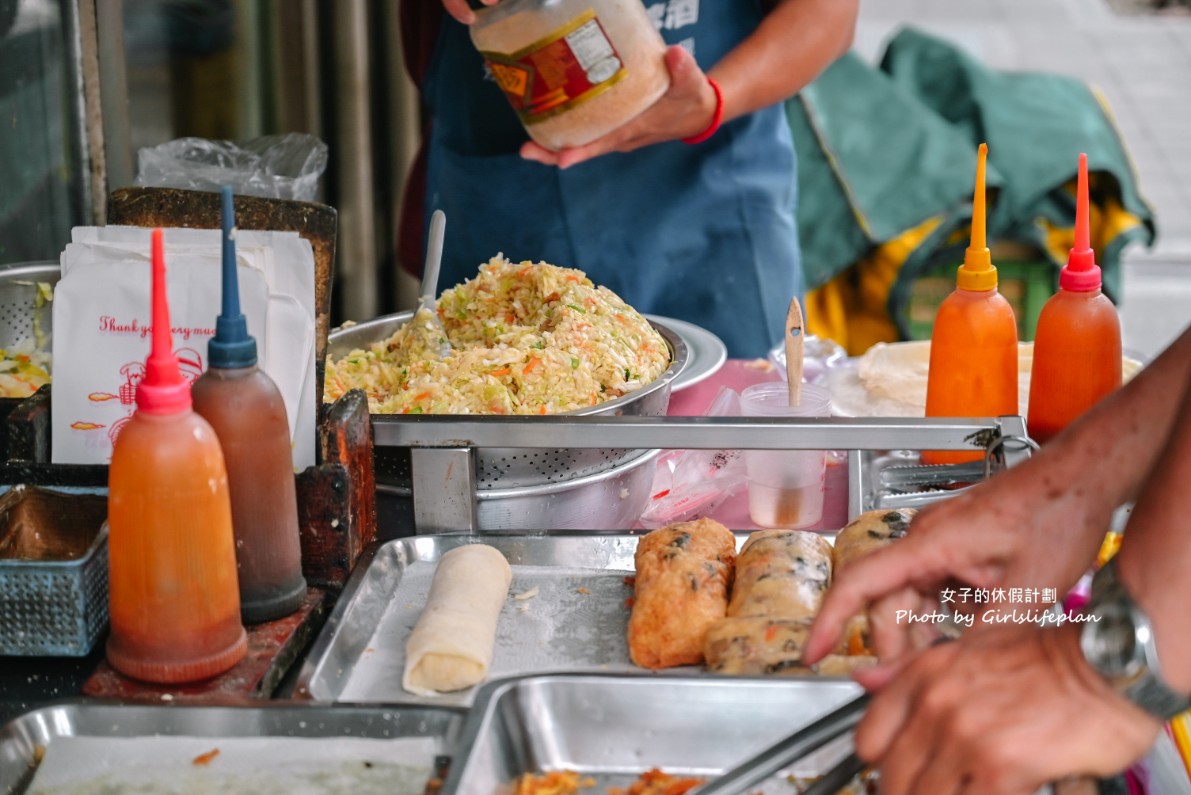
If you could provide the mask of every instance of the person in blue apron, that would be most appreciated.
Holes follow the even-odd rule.
[[[404,0],[401,14],[407,61],[421,92],[429,123],[422,154],[405,193],[401,262],[420,267],[425,229],[432,210],[443,209],[448,220],[439,290],[476,276],[480,264],[499,252],[515,261],[533,259],[582,270],[642,312],[689,321],[716,333],[734,357],[760,357],[781,340],[788,303],[803,290],[794,211],[797,191],[795,155],[781,101],[797,91],[850,46],[859,0],[643,0],[667,44],[672,86],[666,96],[627,126],[582,149],[590,158],[574,164],[576,150],[554,154],[532,144],[507,99],[487,72],[463,22],[475,18],[464,0],[444,0],[448,16],[436,0]],[[708,76],[718,84],[723,123],[715,128],[717,97]]]

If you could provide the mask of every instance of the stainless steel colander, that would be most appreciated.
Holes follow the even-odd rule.
[[[634,460],[645,451],[637,449],[580,449],[482,448],[477,453],[477,481],[480,489],[517,489],[563,483],[601,473]],[[661,416],[667,411],[673,380],[687,364],[689,356],[686,343],[674,332],[655,320],[654,325],[671,347],[671,363],[668,369],[651,384],[622,397],[572,412],[567,415]],[[408,311],[382,317],[345,328],[333,330],[329,336],[328,356],[339,359],[356,349],[364,349],[393,335],[414,314]],[[408,449],[378,447],[376,451],[376,478],[379,486],[408,487],[411,481]]]
[[[60,275],[59,263],[51,261],[0,266],[0,348],[7,348],[26,338],[35,338],[35,326],[45,337],[45,349],[49,350],[49,342],[52,329],[52,305],[47,304],[40,308],[36,308],[37,282],[44,282],[53,285],[58,282]]]

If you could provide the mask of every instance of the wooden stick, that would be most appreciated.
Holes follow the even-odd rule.
[[[793,297],[789,306],[786,322],[785,341],[786,364],[789,393],[789,406],[796,406],[800,404],[803,366],[803,354],[804,338],[802,310],[798,298]]]

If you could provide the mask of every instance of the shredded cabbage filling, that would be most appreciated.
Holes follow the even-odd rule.
[[[425,307],[390,338],[353,351],[337,361],[328,356],[324,399],[331,402],[353,388],[367,392],[371,413],[484,414],[550,414],[572,411],[625,395],[656,380],[670,364],[667,341],[640,314],[609,289],[594,285],[582,271],[541,263],[512,263],[499,254],[481,267],[477,277],[444,292],[438,303],[439,326]],[[440,334],[445,329],[450,348],[444,352]]]

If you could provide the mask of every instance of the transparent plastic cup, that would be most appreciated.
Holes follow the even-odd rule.
[[[748,478],[749,511],[751,520],[760,527],[797,529],[815,525],[822,519],[825,484],[826,450],[746,450],[744,454]],[[800,405],[790,407],[788,388],[786,382],[771,382],[750,386],[741,393],[742,415],[749,417],[830,417],[831,407],[830,394],[824,387],[808,384],[802,384]]]

